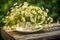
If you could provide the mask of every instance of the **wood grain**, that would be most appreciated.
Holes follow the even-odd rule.
[[[47,40],[55,38],[60,38],[60,27],[54,27],[49,30],[53,30],[51,31],[42,33],[44,32],[40,33],[42,32],[40,32],[29,34],[22,33],[18,32],[10,31],[8,33],[8,31],[4,29],[4,26],[1,30],[1,34],[4,39],[5,40]]]

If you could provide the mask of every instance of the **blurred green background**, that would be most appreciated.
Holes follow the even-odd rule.
[[[31,4],[31,5],[35,5],[40,7],[44,7],[45,9],[49,9],[48,15],[51,17],[53,17],[55,23],[58,19],[60,22],[60,0],[0,0],[0,26],[1,28],[4,24],[2,18],[4,18],[7,14],[8,10],[14,5],[14,3],[18,2],[19,4],[25,2],[27,2]],[[3,40],[1,37],[0,35],[1,40]]]

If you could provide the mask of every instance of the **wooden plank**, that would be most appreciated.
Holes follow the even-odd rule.
[[[3,38],[7,40],[18,40],[22,39],[20,40],[25,39],[23,40],[27,39],[25,40],[36,39],[45,39],[43,38],[48,39],[46,38],[50,39],[48,38],[58,37],[60,35],[60,31],[56,31],[45,33],[33,34],[28,34],[24,35],[22,34],[20,35],[19,33],[11,32],[8,33],[5,31],[3,29],[1,33]]]
[[[16,40],[14,38],[10,36],[7,32],[2,29],[1,30],[1,36],[2,36],[4,40]]]
[[[7,40],[47,40],[55,38],[60,38],[60,27],[54,27],[50,29],[51,31],[44,33],[39,33],[41,32],[30,34],[28,34],[16,32],[10,31],[8,33],[8,31],[4,29],[4,26],[1,30],[1,34],[4,39]],[[53,30],[53,31],[52,32],[52,30]]]

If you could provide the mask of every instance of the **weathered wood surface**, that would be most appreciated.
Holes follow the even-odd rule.
[[[39,39],[44,40],[46,40],[56,38],[60,38],[60,27],[56,27],[51,29],[52,31],[53,29],[55,30],[53,31],[48,32],[44,33],[39,33],[41,32],[30,34],[26,34],[17,32],[9,31],[9,32],[4,29],[4,26],[1,30],[1,34],[4,39],[5,40],[41,40]],[[59,29],[57,30],[54,29]]]

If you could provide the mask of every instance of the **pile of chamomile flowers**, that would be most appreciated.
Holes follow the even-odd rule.
[[[22,4],[17,5],[17,3],[14,4],[15,7],[12,7],[10,12],[6,13],[8,14],[10,14],[6,16],[4,20],[4,22],[7,27],[11,27],[13,29],[15,27],[22,27],[26,28],[24,27],[28,28],[26,27],[33,29],[33,30],[36,29],[41,29],[42,27],[42,29],[46,28],[46,29],[48,28],[43,26],[46,24],[49,24],[53,22],[53,18],[49,17],[48,18],[47,12],[48,14],[48,9],[45,10],[42,6],[41,8],[37,6],[30,5],[26,2],[25,2]]]

